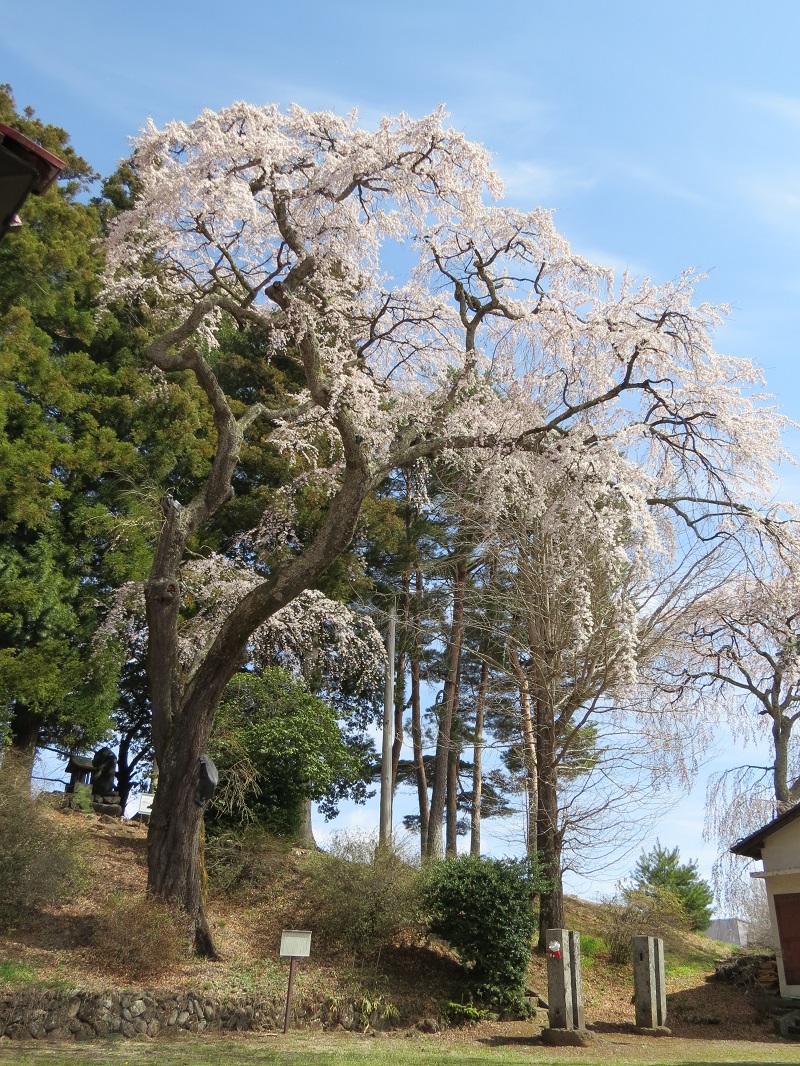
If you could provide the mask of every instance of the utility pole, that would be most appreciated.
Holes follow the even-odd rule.
[[[394,687],[396,610],[393,602],[389,611],[387,637],[387,664],[383,724],[381,775],[379,839],[379,847],[392,847],[392,753],[394,734]]]

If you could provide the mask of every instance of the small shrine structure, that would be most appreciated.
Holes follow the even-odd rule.
[[[780,992],[783,997],[800,1000],[800,803],[777,817],[753,833],[734,844],[730,849],[732,853],[763,861],[763,871],[750,875],[764,880],[766,884],[773,935],[777,950],[777,962]]]
[[[70,779],[65,788],[65,794],[74,794],[77,784],[89,786],[91,782],[91,778],[93,769],[92,758],[83,756],[74,755],[70,755],[65,771],[70,775]]]

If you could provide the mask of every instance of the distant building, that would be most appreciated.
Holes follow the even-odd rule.
[[[713,919],[705,932],[706,937],[744,948],[748,947],[748,923],[742,920],[731,918]]]
[[[778,945],[777,956],[779,982],[781,995],[790,998],[800,999],[800,803],[747,837],[739,841],[730,849],[732,853],[763,861],[763,872],[750,875],[765,880],[774,942]]]

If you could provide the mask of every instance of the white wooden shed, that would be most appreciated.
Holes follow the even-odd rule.
[[[800,999],[800,803],[731,847],[732,853],[763,861],[763,871],[750,876],[765,879],[774,941],[778,945],[777,956],[778,972],[781,996]]]

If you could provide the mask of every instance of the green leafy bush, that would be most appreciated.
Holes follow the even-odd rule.
[[[580,941],[581,955],[583,959],[592,958],[608,951],[608,946],[604,938],[587,934],[580,933]]]
[[[83,880],[82,840],[74,833],[70,833],[60,824],[43,799],[31,798],[29,779],[23,771],[17,772],[7,753],[0,774],[0,918],[7,922],[17,919],[25,910],[59,902],[68,897]]]
[[[443,937],[458,953],[468,972],[468,991],[479,1002],[509,1013],[527,1013],[524,1001],[527,972],[531,956],[531,945],[536,926],[532,905],[533,897],[540,888],[538,873],[531,861],[482,859],[464,856],[437,864],[429,871],[425,887],[425,897],[431,931]]]
[[[419,924],[421,873],[409,865],[401,854],[386,848],[377,849],[374,834],[336,834],[329,853],[321,852],[311,856],[306,867],[308,878],[306,890],[307,908],[303,919],[327,947],[352,954],[354,958],[373,959],[402,932]]]
[[[148,895],[117,893],[107,899],[98,917],[92,943],[95,957],[110,970],[137,980],[150,979],[173,969],[187,959],[191,938],[191,922],[176,906]]]
[[[487,1018],[492,1014],[489,1010],[479,1008],[467,1003],[449,1002],[446,1007],[445,1013],[450,1024],[455,1026],[464,1025],[474,1025]]]
[[[305,802],[315,800],[328,819],[338,814],[338,802],[347,797],[361,803],[368,797],[367,785],[371,772],[372,745],[364,738],[342,733],[332,707],[309,691],[305,683],[276,666],[257,674],[244,672],[235,676],[228,685],[216,717],[210,752],[220,773],[220,787],[207,815],[208,828],[229,828],[251,819],[273,832],[291,839],[299,834]]]

